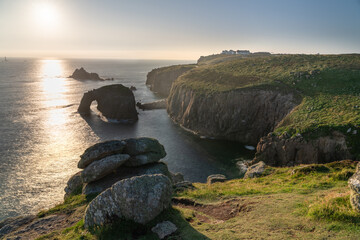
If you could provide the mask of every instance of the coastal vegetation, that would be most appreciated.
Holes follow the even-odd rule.
[[[203,59],[198,67],[180,76],[174,84],[170,96],[175,94],[174,90],[181,88],[188,89],[200,96],[209,96],[220,93],[225,93],[233,91],[266,90],[274,90],[280,92],[293,94],[299,101],[298,106],[294,109],[273,129],[274,133],[280,135],[286,132],[292,136],[300,134],[307,139],[312,139],[327,135],[331,132],[338,131],[345,135],[351,153],[356,157],[360,157],[360,148],[359,144],[360,138],[360,54],[343,54],[341,55],[281,55],[241,57],[214,55],[209,59]],[[217,58],[221,63],[213,63]]]
[[[196,188],[175,194],[173,198],[173,207],[165,211],[152,221],[144,225],[120,220],[110,225],[86,230],[82,219],[68,228],[58,230],[38,238],[39,239],[158,239],[151,229],[156,222],[170,220],[178,227],[177,231],[167,239],[233,239],[250,238],[259,239],[263,238],[272,239],[289,238],[310,239],[321,239],[325,238],[340,239],[356,239],[360,231],[360,215],[351,208],[349,201],[349,190],[347,186],[347,180],[355,171],[357,161],[346,160],[320,165],[305,165],[293,167],[281,168],[268,167],[261,178],[238,179],[210,185],[198,183],[194,184]],[[73,206],[65,203],[48,211],[57,214],[73,211]],[[87,202],[82,195],[71,195],[65,202],[77,202],[79,198],[84,200],[78,208],[86,206]]]

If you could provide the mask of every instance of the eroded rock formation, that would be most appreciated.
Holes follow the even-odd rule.
[[[132,123],[138,120],[138,114],[136,110],[135,104],[135,100],[133,92],[128,88],[120,84],[115,84],[102,87],[85,93],[82,98],[78,109],[78,112],[82,114],[86,114],[90,112],[90,106],[93,101],[97,101],[97,108],[106,118],[110,119],[114,119],[119,121],[128,123]]]
[[[144,175],[142,176],[129,178],[118,182],[95,198],[88,206],[85,213],[85,227],[90,227],[96,225],[103,225],[110,222],[115,218],[123,218],[131,220],[138,223],[144,224],[153,219],[165,209],[170,207],[172,192],[172,185],[168,177],[161,174],[156,174],[154,175]]]
[[[260,161],[264,161],[267,165],[276,166],[291,166],[301,164],[324,163],[335,161],[342,159],[350,159],[351,155],[348,149],[345,136],[339,132],[333,132],[330,136],[320,137],[313,140],[307,140],[301,136],[297,136],[291,137],[286,133],[280,136],[277,136],[273,134],[269,134],[260,140],[257,146],[257,152],[253,163]]]
[[[191,130],[200,135],[222,139],[233,140],[249,144],[256,145],[261,137],[272,131],[275,127],[294,107],[298,105],[298,101],[294,95],[290,93],[284,93],[273,90],[243,89],[207,94],[198,93],[181,85],[174,85],[168,98],[167,111],[172,119],[184,127]]]

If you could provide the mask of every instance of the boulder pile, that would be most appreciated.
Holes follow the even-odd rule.
[[[121,140],[114,140],[98,143],[90,147],[81,155],[78,163],[78,167],[83,170],[77,173],[70,178],[65,189],[65,197],[74,193],[78,193],[81,188],[82,193],[87,195],[100,193],[111,187],[115,183],[121,180],[137,176],[148,174],[163,174],[171,179],[172,177],[166,165],[158,160],[166,156],[165,148],[156,139],[143,137],[144,138],[133,138]]]
[[[144,224],[152,220],[165,209],[171,206],[171,199],[174,187],[176,191],[176,183],[184,183],[183,176],[179,173],[174,174],[170,173],[165,163],[158,161],[167,155],[164,148],[156,139],[143,137],[141,138],[133,138],[121,140],[114,140],[98,143],[90,147],[81,155],[78,163],[78,167],[83,170],[77,173],[70,178],[65,189],[65,198],[73,194],[77,194],[82,193],[86,195],[93,194],[99,194],[88,205],[85,212],[84,223],[87,228],[102,225],[109,223],[116,219],[124,218],[139,223]]]

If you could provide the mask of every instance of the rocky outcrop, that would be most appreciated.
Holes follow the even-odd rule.
[[[117,182],[113,186],[96,197],[88,206],[85,213],[85,219],[84,223],[85,227],[91,227],[96,225],[100,226],[110,222],[115,218],[124,218],[138,223],[145,224],[153,219],[165,209],[170,207],[172,192],[172,185],[168,177],[160,174],[156,175],[145,175],[137,177],[134,177]]]
[[[225,182],[227,179],[224,175],[220,174],[212,174],[214,175],[209,175],[207,178],[207,184],[210,185],[217,182]]]
[[[173,82],[180,76],[186,72],[197,66],[195,65],[175,65],[177,66],[173,66],[158,68],[154,69],[150,72],[147,75],[146,85],[148,85],[152,91],[153,91],[165,97],[168,97]]]
[[[82,193],[86,195],[93,194],[97,194],[102,192],[111,187],[115,183],[121,180],[129,178],[136,176],[156,174],[162,174],[170,178],[172,173],[170,173],[166,164],[162,162],[158,162],[156,163],[152,163],[141,166],[135,167],[128,167],[122,166],[116,169],[110,174],[96,181],[91,182],[84,185],[82,189]]]
[[[172,180],[172,176],[167,168],[166,164],[157,162],[162,158],[166,156],[165,148],[156,139],[143,137],[141,138],[133,138],[121,140],[114,140],[98,143],[88,148],[81,156],[78,167],[85,169],[70,178],[65,189],[65,197],[75,192],[82,188],[82,192],[87,195],[100,193],[111,187],[115,183],[121,180],[135,176],[154,174],[163,174]]]
[[[358,212],[360,212],[360,168],[360,164],[358,164],[356,168],[356,170],[354,174],[348,181],[348,182],[350,189],[350,202],[353,208],[354,209]]]
[[[154,102],[146,103],[142,103],[138,102],[136,103],[137,107],[143,110],[147,110],[162,109],[166,109],[166,99],[161,99],[163,100],[159,100]]]
[[[109,119],[114,119],[123,122],[128,123],[132,123],[138,120],[138,114],[136,110],[135,104],[135,100],[133,92],[128,88],[120,84],[115,84],[102,87],[85,93],[82,98],[78,109],[78,112],[82,114],[88,114],[90,111],[90,106],[93,101],[97,101],[97,108],[102,114],[104,116]]]
[[[70,77],[69,75],[69,78],[73,78],[77,80],[98,80],[102,81],[105,79],[100,78],[98,74],[96,73],[90,73],[86,71],[82,66],[80,69],[76,69]]]
[[[80,156],[80,160],[78,163],[78,167],[83,169],[90,164],[95,161],[111,155],[122,153],[125,147],[126,143],[125,141],[115,140],[111,140],[113,141],[107,141],[95,144],[92,146],[86,149],[84,153]]]
[[[259,177],[264,173],[266,165],[264,162],[261,161],[257,163],[248,167],[246,172],[244,176],[245,180],[247,178],[252,178]]]
[[[84,183],[87,183],[95,181],[102,178],[112,172],[123,164],[129,159],[130,159],[130,155],[126,154],[117,154],[115,155],[109,156],[102,159],[94,162],[87,166],[82,172],[81,176]]]
[[[160,239],[163,239],[168,236],[175,232],[177,229],[177,227],[172,222],[168,221],[164,221],[164,222],[159,223],[154,227],[150,230],[153,232],[157,234]]]
[[[131,155],[131,158],[125,164],[125,166],[138,166],[159,161],[162,158],[166,156],[165,148],[156,139],[150,138],[132,138],[124,140],[126,143],[124,153]]]
[[[274,90],[246,89],[240,89],[231,91],[202,94],[195,91],[180,84],[174,85],[168,98],[167,110],[170,116],[175,122],[192,131],[200,135],[222,139],[233,140],[249,144],[256,145],[261,137],[272,131],[275,127],[298,103],[297,98],[291,93],[286,93]]]
[[[83,181],[81,175],[82,172],[81,171],[75,174],[68,180],[67,185],[64,190],[65,191],[65,195],[64,198],[66,198],[72,194],[81,193],[83,185]]]
[[[334,132],[329,136],[321,137],[311,140],[307,140],[300,135],[293,137],[291,137],[286,133],[280,136],[269,134],[265,137],[261,138],[257,146],[257,152],[253,161],[253,163],[260,161],[264,161],[267,165],[274,166],[291,166],[301,164],[324,163],[335,161],[342,159],[349,159],[352,157],[348,149],[345,136],[339,132]]]

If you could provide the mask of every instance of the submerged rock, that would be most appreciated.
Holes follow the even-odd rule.
[[[150,230],[153,232],[157,234],[160,239],[163,239],[168,236],[175,232],[177,229],[177,227],[172,222],[168,221],[164,221],[164,222],[159,223],[154,227]]]
[[[147,110],[162,109],[166,109],[166,99],[161,99],[163,100],[159,100],[154,102],[147,103],[143,103],[137,102],[136,106],[141,109],[143,110]]]
[[[98,160],[104,157],[124,152],[123,151],[126,143],[123,141],[115,140],[111,140],[113,141],[109,141],[98,143],[92,146],[85,150],[85,152],[80,156],[81,158],[79,162],[78,163],[78,167],[83,169],[84,168],[94,161]]]
[[[89,165],[82,171],[81,176],[84,183],[87,183],[95,181],[102,178],[112,172],[117,168],[126,162],[130,157],[129,155],[125,154],[115,154],[117,155],[112,155],[104,158],[100,160],[94,162]]]
[[[98,80],[102,81],[105,79],[100,78],[98,74],[96,73],[90,73],[86,71],[82,66],[80,69],[76,69],[71,76],[68,77],[73,78],[79,80]]]
[[[152,220],[166,208],[170,207],[172,192],[172,185],[168,177],[161,174],[154,175],[145,175],[137,177],[134,177],[117,182],[109,189],[108,189],[96,197],[88,206],[85,213],[85,221],[84,225],[88,228],[97,225],[103,225],[110,222],[114,219],[119,218],[124,218],[139,223],[144,224]]]
[[[78,112],[82,114],[86,114],[90,112],[90,106],[92,102],[96,100],[98,104],[97,108],[102,114],[104,116],[109,119],[114,119],[124,123],[132,123],[138,121],[138,114],[136,110],[135,103],[135,98],[133,93],[130,89],[126,87],[121,84],[113,84],[115,85],[110,85],[99,88],[85,93],[82,98],[78,109]]]

